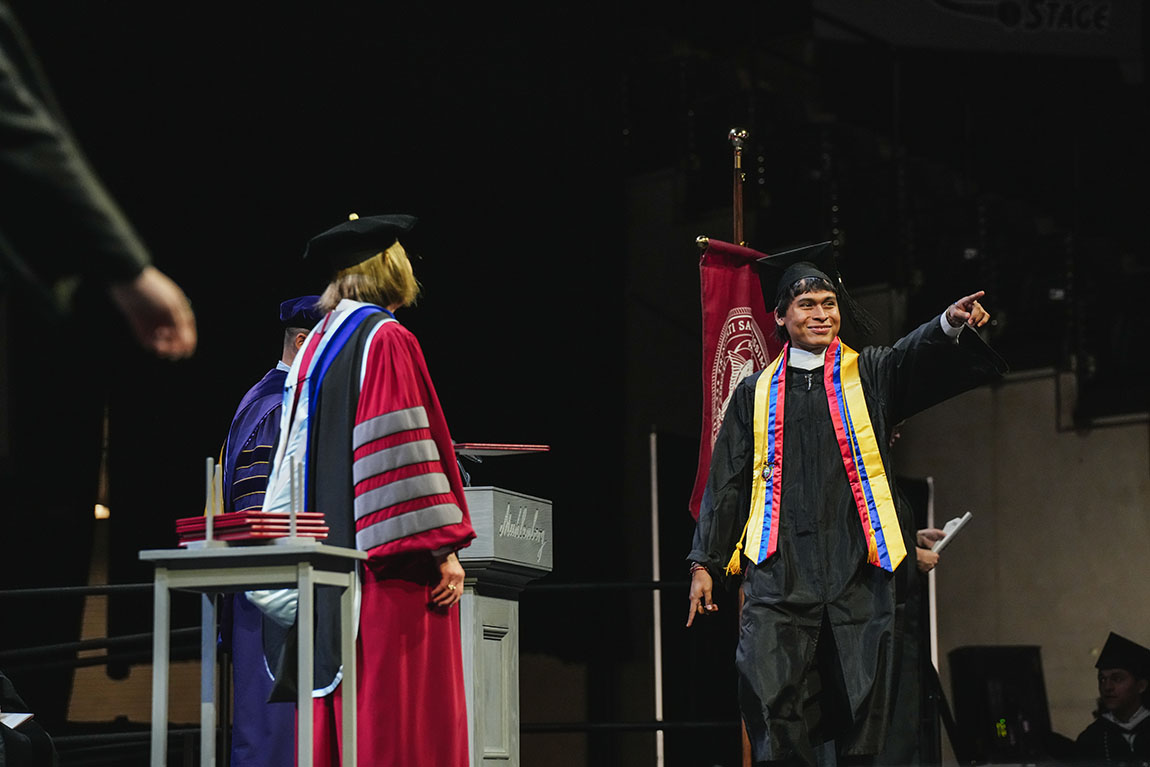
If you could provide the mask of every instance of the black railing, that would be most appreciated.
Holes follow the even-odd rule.
[[[130,664],[151,662],[152,632],[113,637],[101,637],[34,647],[0,651],[0,669],[18,667],[24,671],[97,666],[112,663]],[[114,723],[106,726],[117,729],[53,737],[63,767],[93,767],[106,764],[148,764],[150,731],[129,723]],[[523,734],[606,733],[712,730],[738,730],[739,721],[533,722],[520,724]],[[687,592],[689,581],[652,581],[639,580],[583,583],[533,582],[526,586],[524,596],[581,592],[648,592],[668,590]],[[151,594],[153,583],[103,585],[0,590],[0,611],[8,600],[101,596],[113,594]],[[169,727],[169,763],[192,765],[199,763],[199,727]],[[186,660],[200,657],[201,628],[174,628],[171,633],[171,657]],[[77,653],[104,650],[98,655],[78,657]],[[226,742],[226,733],[221,732],[216,743]]]

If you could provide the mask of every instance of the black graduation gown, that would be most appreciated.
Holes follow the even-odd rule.
[[[892,488],[899,496],[900,521],[908,560],[895,571],[895,616],[893,638],[893,688],[890,705],[891,717],[884,747],[875,760],[875,764],[901,767],[922,763],[920,747],[923,684],[926,680],[923,671],[930,659],[924,657],[926,650],[922,625],[927,577],[918,571],[916,558],[917,534],[913,508],[900,489]]]
[[[1141,765],[1150,763],[1150,718],[1145,719],[1132,729],[1135,734],[1133,746],[1128,743],[1124,736],[1127,731],[1105,718],[1099,717],[1077,737],[1075,752],[1080,763],[1091,764],[1116,764]]]
[[[865,540],[834,433],[820,370],[815,370],[807,387],[807,371],[787,370],[783,465],[778,550],[757,567],[744,558],[744,600],[736,662],[739,679],[739,701],[756,762],[798,757],[813,763],[810,745],[834,739],[845,754],[875,754],[881,749],[889,716],[895,595],[893,574],[867,563]],[[859,374],[887,476],[893,478],[888,445],[891,426],[921,410],[999,376],[1006,366],[971,330],[961,332],[958,343],[943,333],[937,316],[890,347],[867,347],[860,352]],[[722,573],[745,525],[749,509],[754,443],[754,389],[760,373],[738,384],[716,442],[689,560],[705,563],[713,576]],[[912,549],[903,565],[914,567]]]

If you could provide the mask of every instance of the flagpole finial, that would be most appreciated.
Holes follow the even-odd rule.
[[[701,249],[706,249],[709,244],[709,237],[701,235],[696,238],[696,242],[697,246]]]
[[[742,188],[745,177],[742,167],[742,158],[743,144],[749,133],[744,129],[735,127],[729,130],[728,136],[733,148],[734,173],[733,182],[733,242],[741,246],[745,246],[743,214]]]

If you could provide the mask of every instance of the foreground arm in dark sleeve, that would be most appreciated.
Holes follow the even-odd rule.
[[[27,41],[10,8],[0,2],[0,180],[0,227],[17,255],[23,256],[27,268],[46,284],[73,275],[110,281],[135,279],[149,262],[148,252],[87,161],[58,110]]]
[[[196,344],[195,320],[184,292],[163,273],[151,266],[147,249],[88,163],[55,104],[24,34],[7,4],[0,1],[0,282],[17,282],[22,290],[32,291],[46,308],[65,309],[76,286],[82,281],[95,281],[108,285],[110,295],[141,345],[160,356],[181,357],[192,353]]]

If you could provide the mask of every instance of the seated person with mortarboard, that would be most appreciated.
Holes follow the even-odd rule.
[[[688,627],[697,615],[713,613],[713,577],[744,572],[741,627],[736,659],[739,703],[756,763],[825,764],[881,751],[890,715],[895,601],[894,571],[906,555],[897,505],[889,447],[891,426],[921,410],[998,377],[1006,366],[974,332],[990,318],[978,301],[982,291],[964,297],[890,347],[867,347],[857,353],[840,343],[841,308],[860,318],[836,271],[830,242],[761,259],[783,271],[774,290],[764,278],[764,292],[786,346],[765,370],[745,378],[734,391],[716,442],[692,548]]]
[[[1150,678],[1150,650],[1111,631],[1095,665],[1098,670],[1099,706],[1095,721],[1077,737],[1076,752],[1080,762],[1091,764],[1150,764],[1150,710],[1146,707],[1145,698]]]

